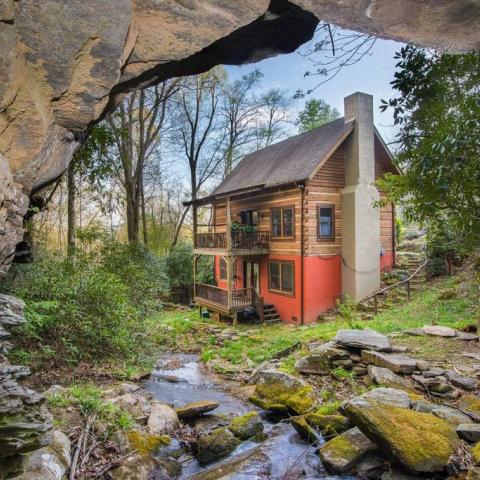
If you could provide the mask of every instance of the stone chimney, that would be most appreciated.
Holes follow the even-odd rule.
[[[349,296],[358,301],[364,298],[378,289],[380,285],[380,220],[379,209],[372,204],[379,199],[379,194],[374,184],[375,178],[373,105],[373,96],[363,93],[357,92],[344,99],[345,122],[355,121],[354,129],[346,143],[346,158],[345,187],[341,193],[342,223],[342,293]]]

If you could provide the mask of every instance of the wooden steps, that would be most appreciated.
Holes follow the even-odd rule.
[[[265,304],[264,307],[264,315],[265,323],[268,324],[272,324],[281,323],[282,321],[278,312],[273,304]]]

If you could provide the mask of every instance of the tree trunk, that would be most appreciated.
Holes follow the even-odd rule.
[[[147,246],[148,242],[148,232],[147,223],[146,208],[145,203],[144,188],[143,175],[142,175],[140,180],[140,184],[139,186],[141,190],[140,194],[141,206],[142,223],[143,233],[143,241],[145,246]]]
[[[136,200],[133,186],[130,184],[128,184],[126,190],[126,203],[127,225],[127,229],[128,241],[131,243],[138,241],[139,225],[139,206]]]
[[[74,161],[72,161],[69,166],[67,172],[67,240],[67,250],[69,255],[72,254],[75,247],[76,220],[75,215],[75,176]]]

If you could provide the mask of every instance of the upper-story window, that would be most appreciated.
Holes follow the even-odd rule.
[[[256,210],[244,210],[240,212],[240,221],[242,225],[257,226],[258,224],[258,211]]]
[[[318,240],[335,240],[335,206],[330,204],[322,204],[317,206],[317,236]]]
[[[275,208],[271,210],[271,238],[283,238],[288,239],[294,237],[295,230],[294,227],[295,216],[294,212],[295,212],[293,205],[289,207]]]

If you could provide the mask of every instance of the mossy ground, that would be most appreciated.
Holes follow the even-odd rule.
[[[171,440],[167,435],[151,435],[145,432],[140,431],[136,430],[133,430],[127,433],[127,437],[130,443],[131,447],[139,453],[143,455],[149,455],[162,446],[166,446],[170,444]]]

